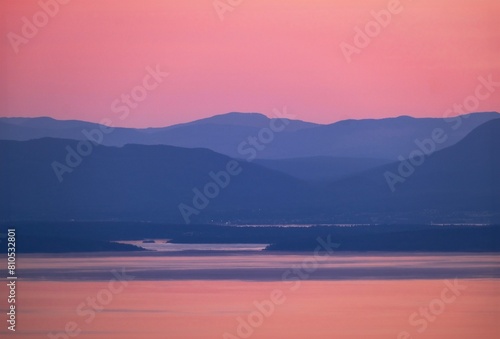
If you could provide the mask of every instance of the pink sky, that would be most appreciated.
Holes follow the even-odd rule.
[[[0,116],[50,116],[60,119],[78,119],[98,122],[105,118],[112,120],[114,125],[141,127],[169,125],[232,111],[272,113],[273,109],[285,107],[299,119],[327,123],[349,118],[376,118],[401,115],[441,117],[454,103],[461,103],[477,88],[479,75],[500,81],[500,2],[496,0],[401,0],[402,11],[392,16],[390,23],[348,64],[339,46],[343,42],[353,44],[356,26],[363,28],[372,18],[369,12],[387,9],[389,0],[244,0],[220,20],[211,0],[72,1],[60,7],[58,13],[27,42],[19,45],[17,55],[7,35],[11,32],[22,36],[23,16],[31,20],[42,9],[36,0],[0,1],[1,36],[0,53]],[[111,107],[112,103],[141,83],[148,67],[157,65],[170,75],[141,102],[123,119]],[[500,110],[500,95],[496,94],[480,102],[477,111]]]

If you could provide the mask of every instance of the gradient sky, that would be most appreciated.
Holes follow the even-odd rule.
[[[491,75],[500,82],[500,2],[496,0],[400,0],[403,8],[369,45],[347,63],[339,46],[342,42],[353,43],[355,26],[362,27],[372,19],[370,11],[387,9],[388,0],[244,0],[220,20],[211,0],[117,0],[93,1],[73,0],[59,8],[59,12],[15,53],[7,36],[10,31],[20,35],[24,17],[31,18],[42,9],[35,0],[0,1],[0,36],[0,116],[50,116],[60,119],[78,119],[98,122],[107,117],[114,125],[140,127],[169,125],[232,111],[271,113],[273,109],[285,107],[299,119],[327,123],[349,118],[375,118],[403,115],[441,117],[448,108],[474,93],[479,77]],[[141,83],[147,66],[157,66],[171,74],[122,120],[111,108],[112,103]],[[500,95],[496,94],[480,103],[478,111],[500,110]]]

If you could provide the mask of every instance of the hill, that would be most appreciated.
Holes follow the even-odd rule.
[[[60,139],[42,139],[27,141],[0,141],[0,152],[3,160],[0,164],[0,220],[91,220],[242,223],[247,222],[289,223],[300,222],[325,223],[370,223],[461,222],[495,223],[500,219],[500,118],[483,124],[454,146],[422,156],[373,168],[339,180],[317,183],[297,179],[287,174],[200,148],[191,149],[160,145],[128,145],[121,147],[93,146],[88,155],[78,157],[74,150],[84,150],[77,141]],[[55,162],[59,164],[55,173],[53,166]]]
[[[442,143],[437,145],[437,149],[443,149],[456,143],[482,123],[498,118],[500,114],[495,112],[469,114],[448,119],[436,118],[414,118],[403,116],[395,118],[355,120],[346,120],[327,125],[322,125],[296,120],[287,120],[271,119],[259,113],[229,113],[182,124],[159,128],[136,129],[130,128],[116,128],[110,133],[103,134],[102,144],[109,146],[122,146],[126,144],[159,145],[166,145],[190,148],[207,148],[234,158],[247,158],[253,153],[259,159],[279,159],[313,157],[329,157],[375,159],[396,159],[400,156],[406,157],[415,147],[415,141],[429,137],[436,128],[444,129],[449,137]],[[0,118],[0,139],[23,141],[46,137],[81,140],[87,138],[91,131],[101,129],[101,125],[79,121],[60,121],[49,118]],[[250,138],[255,138],[260,145],[256,146],[251,145]],[[259,150],[254,152],[251,148]]]

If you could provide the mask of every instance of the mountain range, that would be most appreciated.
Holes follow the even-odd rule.
[[[182,124],[159,128],[136,129],[132,128],[115,128],[112,132],[103,135],[102,144],[106,146],[122,146],[126,144],[159,145],[166,145],[190,148],[207,148],[234,158],[247,158],[254,155],[260,159],[279,159],[309,157],[321,157],[366,158],[392,161],[401,156],[406,157],[415,147],[415,141],[427,138],[434,129],[440,128],[446,131],[448,137],[446,141],[436,146],[438,150],[453,145],[481,124],[500,117],[498,112],[483,112],[448,118],[414,118],[406,116],[381,119],[346,120],[324,125],[289,119],[269,118],[261,114],[253,113],[229,113]],[[86,140],[91,130],[100,130],[102,126],[98,124],[74,120],[64,121],[42,117],[40,118],[0,118],[0,139],[23,141],[46,137],[81,140]],[[252,137],[256,138],[260,146],[253,147],[248,141]],[[252,148],[259,148],[252,155]]]
[[[86,150],[79,138],[82,129],[97,129],[98,125],[77,121],[59,121],[47,118],[1,118],[0,165],[0,220],[91,220],[242,223],[250,222],[345,223],[438,222],[491,223],[500,221],[500,115],[496,113],[478,113],[451,119],[421,119],[405,117],[375,120],[345,121],[329,125],[321,125],[298,121],[290,121],[291,129],[277,132],[264,150],[256,149],[257,157],[249,159],[236,152],[218,152],[218,148],[233,149],[252,135],[257,136],[274,121],[257,114],[250,114],[239,120],[240,114],[234,113],[180,125],[157,129],[117,129],[104,136],[102,145],[86,143]],[[182,136],[192,145],[164,145],[174,135]]]

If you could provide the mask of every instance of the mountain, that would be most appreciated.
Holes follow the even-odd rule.
[[[26,118],[0,118],[0,139],[5,140],[9,140],[24,141],[42,138],[54,138],[80,140],[84,140],[88,139],[84,133],[85,131],[100,130],[107,127],[99,124],[76,120],[58,120],[48,117]],[[135,140],[140,140],[147,137],[147,132],[141,129],[125,128],[115,128],[111,134],[106,134],[102,144],[117,145],[123,145]]]
[[[500,119],[495,119],[480,126],[457,144],[446,149],[429,154],[424,157],[416,157],[412,159],[387,165],[332,183],[329,188],[330,194],[326,201],[336,201],[333,211],[354,214],[362,213],[376,216],[387,215],[425,216],[429,220],[446,220],[445,216],[451,219],[456,215],[468,216],[464,220],[498,220],[500,215]]]
[[[187,205],[190,221],[201,218],[210,220],[215,217],[236,219],[242,216],[255,216],[284,217],[301,203],[293,198],[295,194],[310,195],[310,189],[301,181],[284,174],[245,162],[240,162],[206,149],[187,149],[170,146],[127,145],[123,147],[96,146],[88,150],[73,140],[43,138],[29,141],[0,141],[0,152],[2,159],[0,170],[0,220],[156,220],[178,222],[185,221],[179,209],[180,204]],[[59,178],[53,167],[54,162],[58,162],[57,171]],[[194,188],[206,193],[195,195]],[[83,149],[86,156],[77,155]]]
[[[264,167],[281,172],[302,180],[317,182],[328,182],[334,181],[366,171],[392,162],[392,161],[384,159],[356,158],[336,157],[319,156],[315,157],[298,158],[286,159],[257,159],[253,162]]]
[[[95,146],[72,140],[46,138],[28,141],[0,141],[2,160],[0,164],[0,221],[29,220],[97,220],[183,222],[186,215],[190,222],[252,222],[371,223],[460,222],[500,222],[500,118],[481,125],[454,146],[419,157],[415,147],[412,159],[381,166],[329,183],[309,183],[277,171],[200,148],[190,149],[161,145],[128,145],[121,147]],[[428,141],[423,147],[430,150],[434,147]],[[58,162],[59,179],[53,167]],[[184,215],[178,207],[183,206]]]
[[[283,120],[271,119],[258,113],[229,113],[187,123],[161,128],[134,129],[130,128],[116,128],[109,134],[102,134],[102,145],[113,146],[122,146],[126,144],[160,145],[168,145],[189,148],[207,148],[234,158],[286,159],[291,158],[320,157],[361,158],[368,159],[389,159],[396,160],[399,156],[408,157],[418,141],[430,137],[435,129],[443,129],[448,137],[444,142],[437,145],[437,149],[443,149],[452,145],[459,141],[475,128],[483,123],[500,117],[500,113],[492,112],[463,115],[447,119],[435,118],[414,118],[403,116],[395,118],[355,120],[346,120],[327,125],[320,125],[297,120],[289,120],[285,125]],[[59,121],[48,118],[0,118],[0,138],[6,140],[28,140],[45,137],[82,140],[93,130],[99,131],[100,125],[78,121]],[[251,137],[258,145],[252,144]],[[272,131],[271,126],[277,131]]]
[[[271,121],[279,119],[277,118],[271,118],[259,113],[249,113],[231,112],[231,113],[216,115],[211,117],[172,126],[169,129],[192,126],[207,125],[216,125],[230,127],[239,126],[261,128],[269,127]],[[314,127],[319,126],[318,124],[299,120],[287,119],[290,121],[287,125],[287,131],[291,132]],[[159,128],[161,129],[155,129],[160,131],[165,129]]]
[[[417,147],[415,143],[431,136],[434,130],[439,129],[443,130],[447,136],[445,141],[437,145],[437,149],[443,149],[456,143],[477,127],[483,123],[500,117],[498,112],[469,114],[448,119],[436,118],[415,118],[404,116],[394,118],[355,120],[345,120],[333,124],[319,126],[315,128],[302,130],[291,133],[283,133],[282,137],[278,138],[264,150],[259,153],[259,157],[271,159],[284,158],[295,158],[317,156],[352,157],[359,158],[391,159],[396,160],[400,156],[407,158],[410,152]]]
[[[298,120],[290,120],[282,121],[279,119],[271,119],[261,114],[253,113],[228,113],[184,124],[176,125],[170,127],[157,129],[148,129],[149,135],[139,140],[135,140],[130,142],[141,144],[158,144],[169,145],[188,148],[194,148],[201,147],[210,149],[218,153],[224,154],[236,158],[241,158],[245,155],[239,151],[240,144],[247,141],[249,137],[258,137],[260,132],[265,128],[273,134],[273,140],[278,139],[281,133],[292,133],[296,131],[309,129],[320,125],[315,124]],[[279,129],[283,129],[283,132],[273,133],[270,129],[272,125]]]

